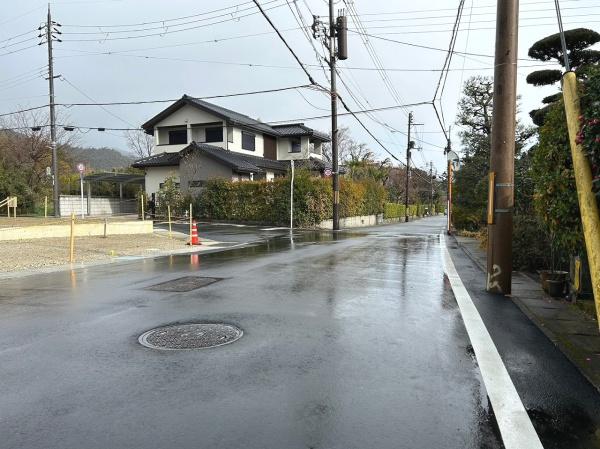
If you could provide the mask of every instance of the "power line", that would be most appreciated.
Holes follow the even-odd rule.
[[[206,24],[169,31],[168,29],[163,32],[131,36],[113,37],[103,37],[88,39],[63,39],[63,42],[100,42],[135,39],[158,36],[163,36],[186,31],[194,30],[232,21],[237,21],[240,19],[258,14],[258,12],[253,12],[247,14],[241,15],[235,18],[226,19]],[[285,6],[283,3],[266,9],[268,11]],[[69,33],[63,33],[66,35]],[[104,34],[110,34],[109,32]]]
[[[229,12],[224,14],[220,14],[212,17],[205,18],[178,23],[173,24],[167,23],[169,21],[160,22],[161,26],[156,27],[142,28],[123,30],[108,31],[100,29],[100,31],[98,31],[65,32],[65,34],[72,35],[105,35],[107,36],[116,34],[134,33],[157,30],[163,30],[163,34],[172,28],[188,25],[195,23],[207,21],[223,17],[232,17],[226,21],[233,20],[238,20],[239,18],[246,17],[246,15],[235,17],[235,14],[246,11],[255,10],[254,6],[251,7],[237,10],[233,12]],[[275,3],[282,0],[270,0],[264,3],[265,5]],[[255,12],[248,15],[257,14]]]
[[[43,106],[38,106],[20,110],[11,112],[9,113],[4,113],[0,114],[0,117],[8,116],[13,115],[20,114],[22,113],[41,109],[46,108],[49,106],[47,105],[41,105]]]
[[[441,11],[455,11],[457,8],[434,8],[436,9],[431,9],[411,10],[405,11],[369,13],[363,13],[362,16],[384,16],[406,14],[422,13],[431,12],[435,13]],[[548,5],[548,0],[540,0],[542,1],[522,2],[520,4],[521,6],[530,5],[534,5],[539,4]],[[492,8],[496,8],[497,5],[494,3],[486,5],[478,5],[474,6],[474,9]],[[563,0],[563,3],[574,2],[578,3],[582,0]],[[586,8],[584,7],[572,7],[568,9],[579,8]],[[520,12],[526,12],[525,10]],[[487,14],[493,14],[492,12]]]
[[[290,0],[286,0],[290,10],[295,19],[312,48],[314,52],[315,57],[319,66],[322,70],[326,80],[329,82],[329,78],[327,74],[327,71],[322,61],[323,57],[318,50],[309,32],[309,27],[305,20],[299,7],[296,0],[293,1],[298,17],[296,17],[296,14],[289,1]]]
[[[56,58],[84,57],[91,56],[106,56],[129,57],[142,59],[200,63],[205,64],[216,64],[240,66],[251,68],[286,69],[293,70],[302,70],[296,65],[281,65],[244,62],[223,61],[170,57],[156,56],[135,54],[124,54],[117,52],[96,52],[67,49],[57,49],[60,51],[77,51],[83,54],[57,56]],[[405,68],[385,67],[384,69],[389,72],[442,72],[441,68]],[[346,71],[378,71],[379,69],[375,67],[358,67],[343,65],[338,66],[338,69]],[[470,71],[493,70],[495,66],[486,66],[482,67],[473,67],[457,69],[448,68],[449,71]],[[551,62],[525,65],[520,65],[518,69],[537,67],[554,67],[558,63]],[[305,67],[318,68],[322,65],[312,64],[305,64]]]
[[[156,24],[162,24],[166,22],[185,20],[193,17],[197,17],[236,8],[245,5],[253,3],[254,2],[250,0],[245,2],[233,5],[226,7],[204,12],[191,15],[183,16],[175,18],[158,20],[154,21],[137,23],[131,24],[106,24],[102,25],[98,24],[77,24],[79,25],[71,24],[63,24],[64,27],[79,28],[112,28],[125,27],[142,26]]]
[[[442,33],[445,33],[453,31],[450,29],[442,29],[437,28],[429,30],[410,31],[394,32],[388,32],[380,33],[377,35],[371,35],[374,37],[381,37],[385,35],[402,35]],[[537,23],[533,24],[526,24],[520,25],[521,28],[538,27],[551,27],[557,25],[554,23]],[[482,31],[495,30],[495,27],[481,27],[477,28],[471,28],[470,31]],[[580,25],[583,23],[579,21],[574,21],[570,22],[565,22],[566,25]],[[586,20],[583,24],[595,23],[599,23],[600,21],[596,20]],[[348,31],[356,32],[358,30],[349,29]],[[467,30],[459,30],[460,33]],[[382,28],[394,28],[385,26],[387,27]],[[371,28],[377,28],[376,26]]]
[[[387,24],[380,26],[369,26],[369,29],[394,28],[408,28],[421,27],[444,26],[449,26],[454,24],[454,22],[450,23],[423,23],[417,24],[413,23],[402,25],[390,25],[389,22],[398,21],[413,21],[413,18],[400,18],[396,19],[381,19],[370,21],[364,21],[366,22],[377,23],[384,22]],[[553,16],[538,16],[534,17],[520,17],[520,22],[525,21],[531,21],[547,19],[553,19]],[[569,18],[595,16],[600,15],[596,13],[586,13],[584,14],[572,14],[565,17]],[[476,24],[487,23],[491,23],[495,22],[495,19],[486,20],[476,20],[471,22]],[[449,18],[455,16],[440,16],[436,17],[432,17],[414,18],[416,19],[430,20],[433,18]],[[537,11],[547,11],[544,9],[542,10],[534,10]],[[471,15],[477,15],[475,12]],[[592,8],[598,8],[597,6]]]
[[[261,36],[271,35],[273,33],[269,32],[264,32],[241,35],[231,36],[220,38],[215,38],[208,40],[188,42],[158,46],[133,49],[98,52],[94,54],[113,54],[128,53],[138,51],[158,50],[161,49],[172,48],[197,45],[210,43],[211,44],[232,40]],[[295,31],[300,28],[290,28],[281,30],[282,32]],[[85,50],[69,49],[62,49],[65,51],[86,52]]]
[[[103,105],[102,105],[97,102],[91,97],[63,76],[60,76],[60,79],[70,85],[74,89],[89,100],[93,102],[94,105],[98,106],[108,114],[129,126],[135,127],[135,125],[124,119],[118,115],[109,110]]]
[[[5,56],[13,54],[30,49],[38,47],[37,43],[36,45],[33,45],[17,49],[8,52],[2,53],[0,53],[0,56]]]
[[[374,64],[379,70],[378,72],[384,84],[394,100],[399,104],[403,103],[404,101],[389,79],[389,78],[374,47],[369,40],[362,34],[360,34],[362,43],[366,48],[370,58]],[[362,33],[368,32],[362,23],[353,1],[354,0],[344,0],[353,21]],[[408,113],[403,109],[404,115]]]
[[[43,76],[44,75],[41,74],[37,75],[33,75],[30,77],[18,80],[13,81],[12,83],[8,83],[4,85],[0,86],[0,91],[8,90],[28,83],[39,79],[43,77]]]
[[[420,106],[427,105],[431,104],[431,101],[421,101],[423,102],[418,102],[399,105],[394,105],[390,106],[367,109],[352,111],[351,110],[346,113],[340,113],[337,115],[343,116],[359,114],[365,114],[375,112],[391,110],[408,107],[415,107]],[[272,124],[279,124],[296,122],[314,120],[328,118],[332,115],[328,114],[326,115],[312,116],[306,117],[266,122]]]
[[[66,124],[56,124],[57,127],[63,127],[66,131],[77,130],[89,130],[107,131],[105,130],[114,131],[140,131],[142,128],[122,128],[100,127],[96,127],[82,126]],[[42,125],[25,126],[6,128],[0,127],[0,132],[4,131],[31,130],[35,128],[48,128],[52,125],[48,124],[40,124]]]
[[[436,109],[436,116],[438,119],[441,129],[445,131],[445,119],[443,113],[442,97],[448,74],[447,69],[450,67],[456,43],[458,30],[460,26],[465,0],[461,0],[459,4],[451,37],[447,53],[438,82],[437,83],[432,102],[435,109],[435,102],[438,97],[439,92],[439,100],[441,111],[440,115]],[[444,131],[444,133],[447,139],[448,137]]]
[[[25,78],[28,78],[34,75],[38,76],[42,76],[46,72],[47,66],[42,67],[26,71],[8,78],[0,80],[0,85],[6,84],[10,84],[21,80]]]
[[[407,42],[384,37],[384,36],[367,33],[366,36],[385,41],[402,45],[436,51],[447,53],[448,49],[444,49],[436,47],[429,46]],[[474,56],[479,57],[494,58],[494,55],[466,52],[457,51],[453,51],[453,54],[467,56]],[[518,58],[518,61],[536,62],[536,60],[529,58]],[[348,29],[348,31],[358,34],[362,34],[359,32],[354,30]]]
[[[296,90],[304,88],[311,89],[315,89],[315,86],[308,84],[303,85],[291,86],[285,87],[251,91],[197,97],[188,97],[192,99],[199,99],[204,100],[208,99],[225,98],[258,94],[279,92],[292,90]],[[101,106],[124,105],[137,105],[172,102],[178,101],[180,98],[174,99],[160,99],[152,100],[130,101],[103,102],[83,103],[57,103],[58,106],[64,106],[68,107],[75,106]]]
[[[469,18],[464,50],[466,52],[468,48],[472,19],[474,4],[475,0],[471,0],[470,5]],[[465,70],[466,58],[463,57],[460,79],[459,84],[459,92],[461,92],[463,87],[464,74]],[[458,101],[455,110],[455,116],[457,115],[458,109]],[[450,70],[450,68],[447,69]]]
[[[261,13],[271,26],[278,36],[279,38],[284,44],[300,66],[303,70],[307,76],[311,84],[317,85],[312,76],[308,71],[304,65],[294,51],[268,16],[261,6],[258,0],[253,0],[255,4]]]
[[[0,40],[0,44],[5,42],[9,42],[14,40],[16,38],[21,37],[27,35],[31,33],[35,33],[39,30],[35,29],[34,30],[30,30],[26,32],[25,32]],[[36,39],[36,37],[35,37],[25,40],[27,41],[23,41],[17,42],[18,43],[20,43]],[[0,49],[6,48],[8,46],[0,46]],[[16,43],[14,43],[11,45],[15,45]]]

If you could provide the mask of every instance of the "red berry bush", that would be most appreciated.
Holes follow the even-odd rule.
[[[580,124],[580,130],[576,139],[577,143],[582,145],[583,149],[589,160],[592,168],[593,182],[593,188],[596,195],[600,200],[600,69],[597,68],[589,72],[589,76],[585,81],[583,86],[582,105],[582,114],[579,118]]]

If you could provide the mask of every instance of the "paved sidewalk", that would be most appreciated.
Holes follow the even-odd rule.
[[[567,301],[552,298],[543,291],[539,282],[520,272],[513,272],[513,292],[511,299],[536,326],[546,335],[598,390],[600,390],[600,335],[597,322]],[[486,250],[480,247],[480,242],[473,238],[454,236],[455,240],[461,249],[485,272],[486,268]]]

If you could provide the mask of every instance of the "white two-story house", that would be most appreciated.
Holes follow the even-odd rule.
[[[157,192],[167,177],[174,176],[180,184],[182,191],[192,191],[202,186],[206,180],[217,177],[235,180],[265,179],[270,180],[287,172],[291,160],[298,160],[313,170],[323,171],[326,167],[323,161],[322,144],[329,141],[328,136],[298,123],[272,126],[228,109],[185,95],[182,98],[142,125],[143,131],[154,136],[155,142],[152,156],[135,161],[132,167],[143,168],[146,174],[146,192],[150,194]]]

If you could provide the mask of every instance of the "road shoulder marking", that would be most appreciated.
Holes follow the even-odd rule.
[[[461,279],[454,265],[442,233],[441,240],[443,254],[444,270],[448,278],[461,313],[467,332],[475,353],[486,389],[492,405],[498,426],[506,449],[544,449],[537,434],[496,347],[479,313]]]

